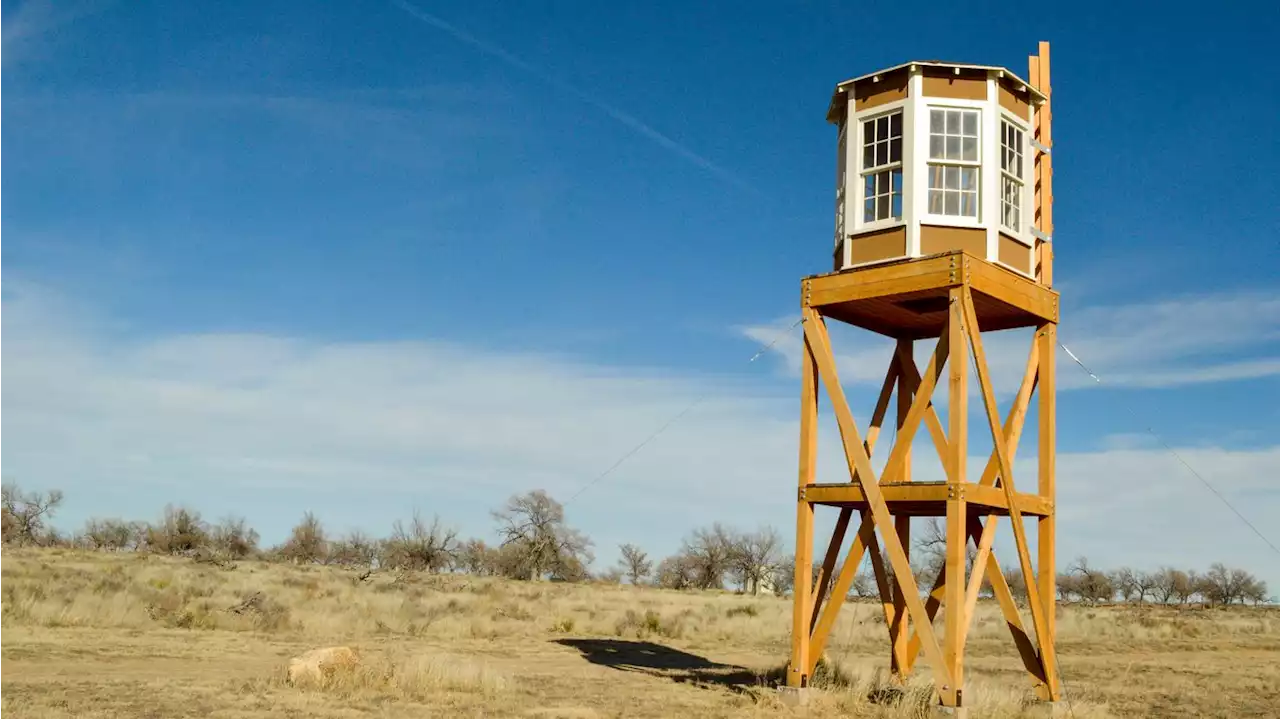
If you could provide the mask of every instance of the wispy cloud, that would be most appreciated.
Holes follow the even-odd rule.
[[[403,0],[391,0],[392,4],[418,20],[435,28],[474,48],[530,75],[594,107],[609,117],[649,140],[691,163],[709,172],[724,182],[762,197],[764,192],[737,174],[701,155],[656,129],[633,115],[558,77],[540,69],[511,53]]]
[[[48,0],[27,0],[5,20],[0,39],[3,66],[7,69],[43,54],[42,41],[47,41],[50,35],[60,28],[86,17],[103,11],[112,2],[95,0],[91,2],[52,2]]]
[[[1280,373],[1280,295],[1272,291],[1246,291],[1185,297],[1107,306],[1099,305],[1064,311],[1059,337],[1106,385],[1119,388],[1165,388],[1276,376]],[[840,351],[840,343],[833,339],[842,378],[851,383],[880,383],[893,349],[889,340],[861,332],[856,351]],[[999,389],[1006,392],[1015,389],[1026,361],[1030,340],[1029,332],[1011,331],[985,335],[982,342]],[[1096,387],[1099,383],[1071,365],[1071,357],[1059,352],[1058,389],[1067,390]],[[774,349],[789,373],[798,374],[802,343],[798,335],[779,343]],[[740,333],[757,341],[773,334],[790,319],[739,327]],[[917,362],[923,366],[932,350],[933,342],[917,342]],[[833,338],[844,329],[834,322]]]
[[[337,532],[354,526],[380,532],[410,506],[437,513],[469,534],[488,536],[488,511],[513,493],[540,486],[565,499],[701,396],[704,400],[569,507],[570,520],[594,537],[606,564],[621,541],[637,541],[657,555],[674,550],[686,531],[715,519],[750,527],[765,521],[787,533],[792,528],[797,434],[794,401],[713,376],[628,367],[440,341],[346,342],[252,334],[138,335],[49,288],[6,276],[4,306],[3,472],[6,481],[65,489],[70,499],[63,520],[76,524],[92,513],[149,518],[167,501],[185,501],[215,517],[231,511],[245,514],[274,542],[305,509],[313,509]],[[1248,567],[1279,583],[1267,550],[1160,446],[1098,437],[1096,451],[1059,454],[1060,557],[1086,554],[1099,563],[1203,565],[1220,559]],[[1269,481],[1280,458],[1275,444],[1248,450],[1214,445],[1176,449],[1261,528],[1280,515],[1280,495]],[[833,423],[824,420],[820,440],[819,481],[847,479]],[[1213,516],[1228,534],[1213,543],[1174,528],[1200,523]],[[942,479],[940,466],[921,442],[921,460],[912,466],[918,480]],[[1036,461],[1022,452],[1015,469],[1019,487],[1034,488]],[[850,400],[865,406],[873,389],[855,385]],[[986,457],[971,456],[970,471],[976,475]],[[1004,536],[997,548],[1012,557]]]

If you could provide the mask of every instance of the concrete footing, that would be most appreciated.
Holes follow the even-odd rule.
[[[1025,710],[1023,716],[1039,719],[1063,719],[1070,716],[1069,708],[1064,701],[1042,701],[1030,704]]]
[[[790,707],[800,707],[807,706],[814,690],[808,687],[800,688],[787,686],[783,686],[778,688],[780,698],[783,704]]]
[[[930,714],[931,719],[968,719],[968,707],[952,707],[940,705],[934,705]]]

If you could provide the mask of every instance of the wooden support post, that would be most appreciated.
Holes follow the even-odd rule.
[[[787,675],[787,685],[798,688],[808,686],[810,659],[810,634],[812,606],[809,595],[812,587],[813,534],[814,508],[801,496],[797,500],[797,512],[792,640],[791,658]],[[802,360],[802,371],[799,468],[798,482],[801,489],[814,482],[816,470],[818,406],[818,372],[812,346],[806,337]]]
[[[812,307],[805,307],[805,332],[816,361],[819,376],[833,405],[851,475],[856,474],[873,522],[881,537],[896,581],[902,584],[908,612],[918,626],[925,652],[935,668],[935,685],[940,694],[948,691],[954,682],[932,627],[926,620],[925,610],[905,552],[894,530],[893,519],[880,488],[876,475],[861,440],[839,380],[827,330],[821,316]],[[918,396],[912,408],[914,414],[920,401]]]
[[[962,308],[966,317],[966,329],[973,354],[995,452],[999,463],[1000,483],[1009,501],[1009,515],[1014,532],[1020,565],[1027,588],[1029,606],[1043,660],[1052,654],[1052,640],[1046,641],[1047,633],[1043,606],[1032,563],[1023,518],[1015,500],[1015,484],[1012,472],[1012,464],[1006,441],[998,423],[998,410],[976,319],[976,312],[969,289],[965,286],[962,290]],[[1042,383],[1041,390],[1046,390]]]
[[[898,368],[897,377],[897,410],[896,425],[899,433],[904,425],[912,403],[914,387],[919,383],[913,354],[914,342],[909,339],[898,339],[896,348],[894,366]],[[895,583],[893,590],[893,616],[890,624],[891,658],[891,673],[901,681],[910,669],[905,660],[909,644],[908,624],[905,607],[905,598],[900,584]],[[910,558],[911,517],[898,515],[895,519],[895,530],[902,545]],[[901,476],[903,482],[911,481],[911,470],[910,453],[908,452]]]
[[[1047,148],[1052,149],[1052,94],[1050,75],[1049,43],[1041,41],[1038,46],[1038,55],[1029,56],[1029,82],[1048,98],[1036,111],[1033,132],[1037,140]],[[1038,221],[1038,227],[1047,236],[1053,235],[1052,192],[1052,157],[1050,153],[1041,153],[1037,151],[1033,174],[1035,187],[1033,221]],[[1037,240],[1037,257],[1040,267],[1039,282],[1047,287],[1053,287],[1053,244]]]
[[[1037,335],[1040,356],[1038,401],[1039,419],[1038,441],[1039,457],[1038,491],[1041,496],[1050,502],[1056,502],[1055,458],[1056,454],[1056,350],[1057,340],[1056,325],[1049,323],[1040,328]],[[1045,624],[1044,635],[1038,636],[1047,682],[1047,694],[1044,698],[1053,701],[1058,700],[1061,690],[1057,676],[1056,653],[1056,505],[1049,514],[1038,519],[1038,582],[1039,596],[1044,608]]]
[[[967,512],[963,486],[966,480],[967,440],[967,357],[965,335],[967,319],[963,312],[963,294],[959,288],[949,292],[950,316],[947,332],[950,351],[949,365],[950,369],[948,404],[949,427],[948,436],[950,454],[947,468],[948,496],[946,504],[945,589],[944,608],[944,654],[953,683],[941,693],[942,703],[947,706],[958,707],[962,705],[964,628],[968,621],[964,613],[965,563],[967,544],[966,519]]]

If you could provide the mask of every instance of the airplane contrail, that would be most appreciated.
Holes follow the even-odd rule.
[[[730,184],[758,195],[766,194],[731,171],[698,154],[632,115],[599,99],[569,83],[545,72],[501,48],[477,37],[403,0],[390,0],[392,4],[418,20],[430,25],[483,52],[497,58],[510,65],[524,71],[596,108],[613,119],[662,147],[672,152]]]

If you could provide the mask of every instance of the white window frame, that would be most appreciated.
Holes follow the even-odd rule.
[[[904,226],[908,223],[906,199],[910,172],[906,161],[909,156],[908,145],[912,142],[911,129],[907,125],[908,116],[906,99],[866,109],[854,115],[855,126],[852,135],[857,141],[848,147],[852,172],[846,173],[847,183],[854,183],[852,188],[846,183],[846,235],[863,233]],[[864,220],[865,195],[865,175],[870,171],[863,166],[863,152],[865,144],[864,123],[892,114],[902,114],[902,148],[899,161],[874,168],[876,173],[891,169],[901,169],[903,179],[901,191],[902,198],[902,216],[868,222]],[[852,217],[853,223],[847,222]]]
[[[916,145],[919,169],[924,176],[920,188],[924,194],[918,200],[919,215],[923,224],[986,229],[984,206],[988,169],[983,161],[987,138],[984,129],[985,114],[992,111],[989,103],[981,100],[943,99],[930,97],[923,105],[922,119],[919,126],[923,129]],[[978,113],[977,161],[949,160],[933,160],[930,156],[930,118],[933,110],[955,110],[974,111]],[[977,179],[976,217],[948,215],[930,212],[928,196],[930,169],[933,165],[968,167],[976,169],[978,174]]]
[[[1031,151],[1031,125],[1025,120],[1001,107],[997,120],[997,130],[999,145],[997,152],[998,165],[995,169],[999,178],[996,184],[998,215],[995,225],[998,233],[1011,237],[1028,246],[1032,246],[1030,227],[1035,223],[1032,215],[1034,202],[1029,195],[1035,191],[1030,181],[1034,173],[1033,166],[1035,158]],[[1022,164],[1021,176],[1005,171],[1002,165],[1003,151],[1003,125],[1006,121],[1022,134],[1021,148]],[[1020,216],[1019,229],[1015,231],[1004,225],[1004,207],[1003,178],[1007,176],[1018,181],[1021,187],[1019,210]]]
[[[846,121],[840,125],[838,136],[838,157],[837,162],[835,222],[835,249],[841,249],[846,233],[846,209],[848,198],[848,158],[849,120],[846,116]]]

